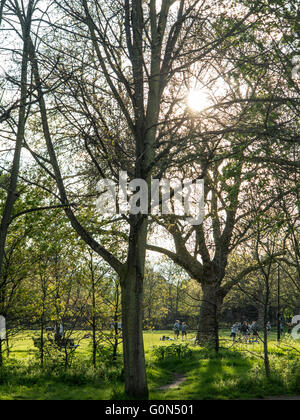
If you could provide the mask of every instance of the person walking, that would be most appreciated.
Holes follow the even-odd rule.
[[[245,343],[247,343],[248,339],[249,332],[248,323],[245,321],[244,321],[241,327],[241,333]]]
[[[175,338],[178,339],[180,330],[180,325],[179,320],[176,320],[173,327],[174,333]]]
[[[185,322],[182,322],[181,330],[182,332],[182,340],[185,338],[183,337],[187,338],[187,326]]]
[[[259,334],[258,333],[259,329],[256,321],[253,321],[251,325],[251,329],[253,336],[253,342],[257,342],[258,343]]]
[[[238,333],[239,329],[239,325],[236,323],[234,325],[233,323],[231,330],[231,334],[230,336],[233,340],[234,343],[236,341],[236,337]]]

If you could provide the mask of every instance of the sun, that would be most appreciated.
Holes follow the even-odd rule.
[[[196,112],[200,112],[204,110],[206,108],[210,106],[210,99],[208,95],[205,91],[198,89],[193,89],[188,93],[187,100],[188,105],[191,110]]]

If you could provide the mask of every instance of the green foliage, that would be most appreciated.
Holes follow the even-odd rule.
[[[166,346],[154,346],[152,353],[154,357],[158,360],[176,359],[185,359],[191,356],[192,352],[191,347],[187,344],[179,344],[173,343],[173,344]]]
[[[44,367],[53,371],[60,372],[72,366],[76,357],[76,349],[68,346],[63,347],[59,347],[55,344],[51,343],[47,340],[45,340],[43,349],[44,353]],[[36,361],[39,362],[41,357],[41,339],[39,338],[34,339],[34,344],[37,349],[34,353]]]
[[[102,344],[101,344],[97,346],[97,359],[98,363],[103,363],[112,362],[113,360],[113,352],[111,346]],[[93,345],[89,346],[92,347],[92,346]]]
[[[0,370],[0,400],[7,399],[32,399],[55,400],[86,400],[91,399],[95,400],[104,399],[109,399],[112,392],[113,385],[121,388],[120,377],[121,371],[119,366],[113,366],[101,365],[96,369],[92,368],[88,361],[84,360],[77,361],[72,367],[67,370],[54,370],[49,366],[42,370],[37,362],[32,362],[27,365],[22,362],[10,360],[8,364]]]
[[[270,361],[272,374],[269,381],[266,377],[262,358],[263,350],[262,345],[247,346],[243,344],[233,347],[223,348],[218,355],[213,351],[200,347],[177,343],[163,346],[158,344],[162,332],[148,332],[144,334],[146,351],[147,371],[151,399],[167,400],[178,399],[245,399],[262,398],[266,396],[293,394],[299,393],[300,379],[300,344],[286,336],[279,347],[274,340],[275,336],[270,337]],[[61,365],[55,367],[49,363],[42,370],[38,360],[32,359],[30,351],[33,344],[32,340],[21,341],[21,335],[13,346],[10,357],[5,359],[5,365],[0,371],[0,400],[36,399],[49,400],[54,399],[71,400],[106,399],[117,400],[124,399],[124,382],[122,358],[119,354],[116,361],[112,361],[102,353],[99,357],[96,370],[91,363],[91,348],[89,342],[83,343],[71,366],[66,369]],[[173,383],[174,377],[179,374],[186,378],[179,388],[162,391],[158,389],[164,385]],[[228,336],[223,333],[222,337],[226,347]],[[179,359],[177,349],[182,351]],[[24,353],[28,356],[24,360]]]

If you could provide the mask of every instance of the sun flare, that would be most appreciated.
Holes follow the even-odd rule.
[[[188,105],[190,109],[196,112],[200,112],[202,111],[210,105],[210,100],[208,94],[202,90],[196,89],[189,91],[189,93],[187,99]]]

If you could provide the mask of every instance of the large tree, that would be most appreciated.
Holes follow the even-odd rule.
[[[29,95],[28,84],[29,58],[30,33],[35,5],[35,1],[29,1],[26,9],[17,2],[13,4],[9,2],[6,3],[2,1],[0,7],[0,24],[3,17],[5,4],[7,8],[6,15],[6,31],[10,30],[14,24],[19,25],[15,21],[15,16],[19,13],[23,13],[23,23],[20,34],[22,44],[21,51],[21,65],[20,78],[14,81],[20,86],[20,99],[16,102],[18,103],[17,112],[17,120],[15,134],[15,143],[13,151],[13,159],[11,164],[9,180],[7,188],[7,194],[4,208],[1,215],[0,232],[0,282],[2,273],[2,265],[5,252],[5,246],[7,238],[10,221],[14,206],[18,196],[17,186],[20,167],[22,146],[23,146],[28,108],[28,99]],[[4,121],[10,118],[6,111],[1,119]],[[9,14],[13,16],[12,23],[8,18]],[[6,34],[5,30],[2,29],[2,36]],[[14,108],[14,106],[9,109]]]
[[[95,186],[94,180],[104,178],[117,179],[119,170],[127,171],[130,178],[144,180],[150,192],[151,175],[161,176],[165,169],[179,152],[187,148],[190,143],[188,132],[171,138],[167,135],[174,130],[179,134],[183,124],[190,120],[190,115],[182,110],[182,104],[194,79],[190,71],[192,65],[200,61],[204,63],[218,47],[247,30],[259,5],[249,8],[245,7],[224,29],[215,30],[215,23],[219,12],[209,2],[163,0],[160,4],[156,1],[127,0],[123,2],[75,0],[70,2],[57,2],[58,9],[48,26],[49,32],[42,38],[42,48],[36,50],[32,41],[30,56],[38,98],[44,138],[47,146],[47,162],[35,157],[44,167],[46,174],[56,180],[61,202],[74,228],[82,239],[114,268],[121,279],[124,341],[125,388],[130,397],[146,398],[148,394],[142,332],[143,286],[148,218],[142,211],[124,218],[125,231],[128,235],[126,260],[121,260],[107,249],[99,236],[100,231],[95,222],[94,229],[90,230],[71,204],[78,196],[68,181],[71,167],[73,172],[73,182],[78,181],[82,192],[88,175],[89,186]],[[52,95],[45,92],[63,78],[64,88]],[[47,65],[57,63],[57,68],[47,79]],[[197,31],[206,36],[194,38]],[[62,158],[67,159],[67,165],[62,164]],[[53,39],[52,29],[57,34]],[[225,14],[224,9],[219,18]]]

